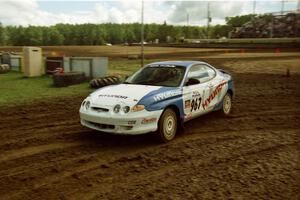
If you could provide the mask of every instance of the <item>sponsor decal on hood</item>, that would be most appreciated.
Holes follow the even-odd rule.
[[[128,97],[127,96],[119,95],[113,95],[105,94],[101,94],[97,96],[100,97],[109,97],[114,98],[127,99]]]
[[[113,85],[102,88],[97,90],[93,93],[91,95],[92,103],[98,105],[102,105],[113,106],[117,104],[122,104],[130,106],[136,105],[135,104],[146,95],[153,91],[157,90],[162,87],[156,86],[139,85],[129,84],[120,84],[118,85]]]

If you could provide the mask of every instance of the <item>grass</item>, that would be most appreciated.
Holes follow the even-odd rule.
[[[22,73],[12,71],[6,74],[0,74],[0,106],[6,106],[15,105],[34,102],[39,100],[46,99],[56,98],[75,95],[86,95],[93,91],[89,86],[87,82],[80,84],[67,87],[59,88],[54,87],[52,78],[48,74],[40,77],[25,78]],[[136,71],[140,66],[140,60],[129,60],[125,59],[123,60],[110,60],[109,62],[108,73],[111,74],[117,73],[124,77],[125,75],[129,75]],[[148,60],[144,63],[149,63],[153,61]]]
[[[119,74],[123,77],[126,75],[131,75],[131,74],[139,69],[141,65],[141,63],[139,59],[137,60],[120,59],[118,60],[110,60],[109,63],[109,70],[108,70],[110,74],[115,74],[115,73]],[[148,64],[155,61],[156,60],[145,60],[145,63],[143,64]]]
[[[46,75],[40,77],[26,78],[21,73],[17,72],[10,72],[6,74],[0,74],[0,106],[21,104],[26,103],[30,103],[34,101],[43,99],[48,98],[52,98],[68,96],[72,95],[85,94],[92,90],[88,88],[88,83],[85,83],[71,86],[62,88],[56,88],[53,86],[53,82],[51,77]]]

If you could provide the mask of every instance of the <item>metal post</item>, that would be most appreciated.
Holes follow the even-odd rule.
[[[141,67],[145,66],[144,65],[144,0],[142,0],[141,16]]]
[[[189,26],[189,13],[187,13],[187,26]]]
[[[208,1],[207,6],[207,39],[209,39],[209,27],[211,19],[210,18],[210,4]]]
[[[93,73],[93,59],[89,59],[89,68],[90,74],[89,72],[90,78],[94,78],[93,75],[94,71]]]
[[[274,28],[274,15],[272,15],[271,27],[270,34],[270,38],[273,38],[273,36],[274,32],[273,34]]]
[[[73,70],[73,58],[70,58],[70,67],[69,68],[71,73]]]
[[[285,1],[283,0],[281,2],[281,15],[283,15],[284,9],[284,5]]]

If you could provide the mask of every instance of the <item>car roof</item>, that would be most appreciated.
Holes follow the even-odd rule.
[[[162,67],[164,66],[168,66],[172,65],[175,66],[179,66],[188,67],[195,64],[206,64],[205,62],[199,61],[163,61],[161,62],[155,62],[148,65],[152,66],[156,66],[157,65]]]

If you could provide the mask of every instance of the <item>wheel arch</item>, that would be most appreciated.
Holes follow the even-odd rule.
[[[227,92],[228,93],[231,95],[232,98],[234,94],[232,89],[228,89]]]
[[[173,110],[175,113],[177,118],[177,122],[179,126],[179,127],[183,127],[183,119],[181,117],[180,109],[177,105],[171,104],[167,106],[166,106],[163,112],[167,109],[168,109],[168,108]]]

